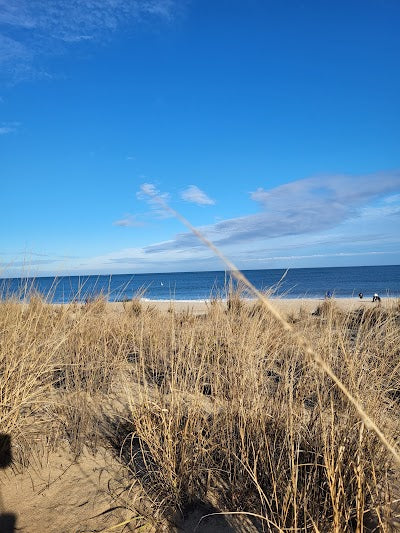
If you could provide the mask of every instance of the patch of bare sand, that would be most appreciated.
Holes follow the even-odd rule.
[[[2,512],[9,517],[4,520],[4,533],[19,531],[29,533],[57,532],[62,533],[78,533],[104,531],[121,522],[134,518],[132,522],[127,524],[124,531],[134,531],[137,526],[146,523],[135,509],[135,492],[130,492],[126,509],[121,507],[121,495],[126,489],[123,483],[123,473],[119,464],[106,450],[100,450],[94,455],[86,451],[77,459],[64,449],[49,455],[44,464],[31,466],[22,473],[14,472],[11,467],[0,472],[0,489],[2,498]]]
[[[215,508],[200,503],[187,510],[184,517],[177,516],[173,521],[156,521],[145,517],[140,511],[147,506],[138,498],[139,491],[128,487],[119,463],[107,452],[103,449],[95,455],[85,451],[77,460],[64,450],[51,454],[43,467],[30,467],[22,473],[16,473],[9,469],[0,473],[0,488],[2,513],[0,517],[0,533],[78,533],[122,531],[126,532],[138,530],[148,533],[174,532],[191,533],[233,533],[239,531],[249,533],[260,531],[247,516],[215,515]],[[121,494],[125,501],[121,502]]]
[[[120,401],[124,396],[123,387],[119,387],[118,399],[114,396],[103,400],[100,409],[104,419],[104,444],[98,446],[96,453],[86,449],[77,457],[72,454],[69,447],[50,452],[35,463],[19,471],[10,466],[0,469],[0,533],[61,533],[126,532],[139,530],[148,533],[234,533],[240,531],[244,533],[255,533],[262,530],[245,515],[224,515],[215,512],[220,508],[219,495],[225,491],[221,485],[210,491],[208,504],[200,502],[168,519],[156,517],[152,505],[144,497],[138,481],[133,478],[132,470],[127,467],[127,459],[118,447],[123,441],[113,442],[112,437],[118,436],[118,427],[128,413],[128,404]],[[135,393],[139,393],[139,384],[133,387]],[[206,405],[207,398],[200,397]]]

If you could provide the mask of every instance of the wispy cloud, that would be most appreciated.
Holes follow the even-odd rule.
[[[268,190],[260,188],[251,194],[251,198],[261,206],[261,212],[218,222],[216,224],[199,228],[203,233],[216,244],[230,246],[254,241],[315,233],[332,228],[350,219],[362,216],[361,208],[376,199],[400,190],[400,171],[358,176],[324,176],[299,180]],[[197,248],[199,244],[198,239],[190,233],[181,233],[168,242],[148,246],[145,250],[149,254],[163,251],[185,249],[189,247]]]
[[[145,200],[152,197],[157,196],[161,198],[166,197],[166,194],[161,194],[154,184],[148,183],[144,183],[140,185],[140,189],[137,193],[137,195],[138,199]]]
[[[398,203],[400,204],[400,194],[394,194],[396,195],[391,195],[386,198],[385,197],[385,202],[389,204]]]
[[[191,185],[181,193],[181,197],[184,201],[196,204],[200,206],[211,205],[215,205],[215,200],[214,200],[207,196],[207,194],[200,189],[195,185]]]
[[[44,260],[36,259],[31,260],[20,260],[0,263],[0,267],[10,269],[11,268],[24,267],[29,268],[35,266],[51,265],[52,264],[59,263],[60,261],[56,259],[42,259]]]
[[[29,61],[32,57],[32,51],[29,50],[28,47],[21,42],[6,35],[0,32],[0,64],[6,65],[8,63],[12,63],[16,62],[20,63]],[[0,26],[1,28],[1,21]]]
[[[4,122],[0,123],[0,135],[5,135],[7,134],[16,132],[21,123],[18,122]]]
[[[177,8],[177,0],[0,0],[0,63],[4,75],[18,79],[40,74],[40,67],[36,64],[41,57],[64,51],[65,47],[84,42],[108,39],[116,31],[122,29],[131,29],[134,22],[138,23],[149,18],[168,21],[172,19]]]
[[[393,251],[365,251],[361,252],[347,252],[325,253],[319,253],[303,255],[294,255],[272,256],[259,257],[250,259],[242,259],[241,262],[247,262],[255,263],[253,262],[265,263],[279,261],[304,260],[303,259],[327,258],[338,257],[351,257],[368,256],[372,256],[391,255],[397,253]]]
[[[160,252],[150,255],[146,254],[143,248],[126,249],[105,255],[80,260],[68,265],[68,272],[79,271],[83,273],[97,273],[101,272],[108,273],[117,271],[156,272],[202,270],[217,270],[223,268],[223,264],[207,249],[200,247],[196,250],[176,250]],[[302,266],[304,261],[312,262],[327,258],[371,258],[375,257],[390,258],[396,255],[397,251],[377,249],[373,250],[325,252],[289,254],[285,253],[258,254],[250,258],[245,252],[231,257],[239,268],[261,268],[265,265],[274,266],[279,263],[284,267],[297,265]]]
[[[170,218],[172,215],[163,207],[163,203],[167,204],[170,199],[170,194],[165,192],[164,193],[160,192],[154,184],[150,183],[143,183],[140,188],[136,195],[139,200],[143,200],[147,202],[150,207],[155,215],[159,218]]]
[[[375,219],[379,217],[381,218],[386,217],[384,218],[391,217],[400,217],[400,204],[394,205],[389,203],[389,205],[386,205],[374,207],[365,207],[360,210],[361,215],[365,219]]]
[[[105,30],[114,31],[121,26],[130,24],[133,19],[140,19],[146,16],[153,16],[167,18],[172,18],[176,5],[175,0],[40,0],[0,0],[0,24],[6,26],[28,30],[44,30],[51,36],[57,39],[69,39],[74,36],[88,38],[97,37],[99,33]]]
[[[144,225],[144,223],[138,220],[132,215],[127,214],[124,218],[115,221],[114,220],[113,225],[123,227],[139,227]]]
[[[178,269],[185,270],[193,270],[194,264],[203,269],[211,269],[220,267],[219,260],[213,256],[211,252],[203,247],[193,253],[193,250],[162,253],[151,255],[146,254],[143,248],[129,248],[114,252],[105,255],[84,259],[78,263],[71,264],[72,269],[87,272],[92,272],[101,271],[110,272],[116,269],[122,270],[127,269],[136,271],[147,272],[176,270],[179,264]]]
[[[356,264],[363,261],[367,263],[398,262],[399,239],[398,232],[400,172],[386,173],[359,176],[327,176],[295,181],[272,189],[260,188],[250,194],[261,212],[238,218],[225,220],[199,229],[214,242],[241,268],[252,268],[321,265],[327,257],[329,263],[348,264],[353,257]],[[75,259],[61,265],[66,271],[79,273],[144,272],[199,270],[210,270],[224,268],[218,259],[192,234],[182,232],[170,240],[142,247],[127,248],[100,256]],[[153,183],[144,183],[137,194],[138,198],[146,200],[158,216],[161,206],[156,197],[167,203],[170,199],[169,193],[161,193]],[[116,223],[117,225],[128,226],[134,215],[127,215]]]

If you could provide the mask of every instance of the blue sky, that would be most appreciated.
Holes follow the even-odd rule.
[[[400,264],[400,31],[400,3],[396,0],[328,1],[210,0],[0,0],[0,175],[2,206],[0,213],[0,276],[19,275],[21,271],[35,274],[156,272],[224,269],[220,262],[154,200],[155,193],[204,232],[239,268],[265,268]]]

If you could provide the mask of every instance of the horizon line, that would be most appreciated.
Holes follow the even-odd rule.
[[[272,271],[308,270],[313,269],[325,269],[362,268],[400,267],[400,264],[386,264],[382,265],[363,265],[329,266],[299,267],[257,268],[235,269],[205,270],[178,271],[162,272],[139,272],[135,273],[131,272],[125,273],[110,273],[104,274],[100,273],[88,274],[69,274],[47,275],[25,275],[4,277],[0,274],[0,280],[30,279],[59,278],[84,277],[102,277],[125,276],[167,275],[176,274],[212,273],[225,273],[235,271],[246,272],[267,270]]]

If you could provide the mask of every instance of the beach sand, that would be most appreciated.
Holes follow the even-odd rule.
[[[173,300],[169,301],[149,300],[142,300],[142,304],[146,307],[154,307],[163,312],[167,312],[173,310],[179,313],[188,312],[197,315],[205,314],[210,307],[210,301],[202,300]],[[277,308],[283,315],[287,315],[300,312],[300,310],[311,313],[326,300],[322,299],[301,298],[297,299],[284,299],[274,298],[269,300],[273,306]],[[396,299],[390,298],[383,298],[380,304],[373,303],[372,299],[346,298],[335,299],[329,300],[334,302],[341,311],[350,311],[361,308],[371,308],[380,305],[384,307],[392,305],[396,302]],[[113,310],[123,311],[123,303],[117,302],[108,304]],[[249,305],[255,304],[255,300],[243,300]]]

